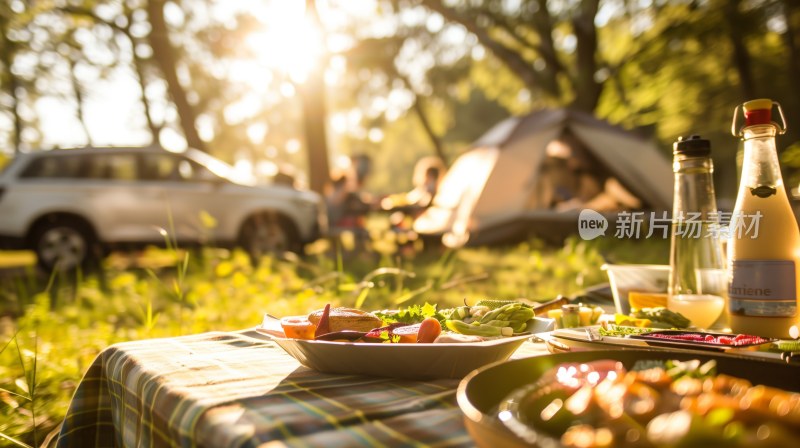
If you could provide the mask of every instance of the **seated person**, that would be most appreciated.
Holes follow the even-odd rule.
[[[435,157],[425,157],[417,162],[415,166],[413,178],[414,188],[407,192],[388,196],[381,201],[381,207],[385,210],[394,210],[401,211],[416,216],[432,205],[435,196],[444,173],[444,165],[441,160]]]
[[[585,201],[578,198],[560,203],[556,206],[556,210],[561,211],[586,208],[601,212],[606,211],[636,210],[642,208],[642,202],[622,185],[615,177],[608,177],[604,183],[603,189],[598,191],[591,197]]]
[[[365,215],[373,208],[370,203],[361,192],[353,189],[353,182],[350,180],[347,172],[339,172],[332,175],[332,180],[326,188],[325,198],[328,215],[329,226],[334,229],[339,228],[364,228]]]
[[[546,148],[546,157],[541,167],[537,187],[537,195],[530,200],[535,200],[546,208],[564,211],[587,208],[599,211],[616,211],[642,208],[642,202],[631,193],[588,151],[586,147],[571,134],[565,134],[558,139],[551,141]]]

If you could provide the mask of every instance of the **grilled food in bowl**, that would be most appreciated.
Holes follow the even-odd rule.
[[[457,395],[458,403],[464,415],[465,426],[479,447],[527,447],[531,446],[550,447],[566,446],[562,443],[562,434],[556,434],[530,420],[526,421],[509,406],[509,400],[525,400],[526,391],[535,391],[538,384],[556,367],[608,360],[610,362],[618,362],[626,369],[631,369],[639,361],[665,362],[670,360],[683,361],[696,360],[702,363],[713,360],[716,366],[716,372],[745,380],[755,385],[762,385],[790,392],[800,392],[800,384],[796,380],[800,374],[800,367],[775,361],[759,361],[731,355],[679,351],[630,350],[576,352],[529,358],[490,365],[473,372],[460,383]],[[507,424],[515,419],[517,424],[522,422],[522,427],[513,428],[514,424]],[[646,446],[659,446],[657,443]],[[756,387],[750,389],[761,390]]]

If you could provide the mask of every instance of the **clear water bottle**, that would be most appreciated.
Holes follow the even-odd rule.
[[[674,193],[671,238],[668,308],[685,316],[698,328],[717,328],[725,325],[725,320],[720,318],[724,313],[726,302],[727,278],[722,246],[723,234],[716,205],[713,181],[713,164],[710,157],[711,151],[710,142],[695,135],[679,139],[673,146]]]

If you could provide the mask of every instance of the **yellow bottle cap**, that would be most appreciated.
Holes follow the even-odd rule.
[[[748,101],[743,104],[743,108],[745,113],[750,112],[756,110],[772,110],[772,99],[756,99],[754,100]]]

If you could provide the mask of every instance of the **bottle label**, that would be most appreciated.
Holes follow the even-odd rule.
[[[760,198],[766,198],[773,195],[777,194],[777,188],[765,185],[761,185],[754,188],[750,188],[751,195],[756,196]]]
[[[731,280],[729,284],[729,309],[732,314],[747,316],[776,317],[791,317],[797,313],[796,274],[794,261],[784,260],[734,260],[731,267]]]

